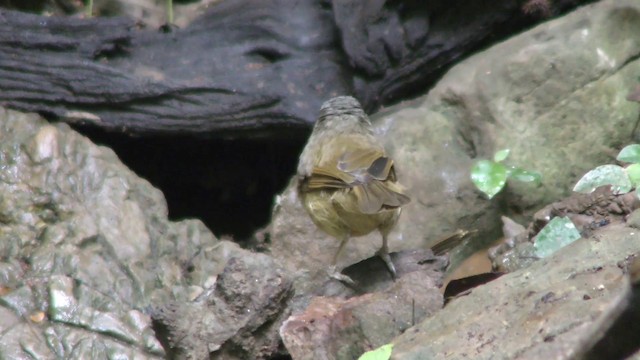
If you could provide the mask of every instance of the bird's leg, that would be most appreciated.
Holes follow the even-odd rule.
[[[390,257],[388,247],[388,243],[387,234],[383,232],[382,235],[382,246],[377,253],[380,257],[385,263],[393,280],[397,279],[396,278],[396,272],[395,267]]]
[[[85,12],[86,16],[90,18],[91,17],[93,16],[93,0],[89,0],[87,3],[85,10]]]
[[[332,264],[334,267],[337,263],[338,258],[340,254],[344,248],[349,239],[349,235],[345,235],[341,240],[339,247],[333,258],[332,263]]]
[[[350,285],[355,285],[355,281],[354,281],[348,276],[343,274],[337,270],[337,262],[339,255],[342,251],[349,239],[350,235],[345,235],[341,240],[339,247],[333,259],[330,267],[328,272],[330,277],[339,281],[346,283]]]
[[[167,25],[172,25],[174,20],[174,17],[172,0],[166,0],[165,5],[166,13]]]

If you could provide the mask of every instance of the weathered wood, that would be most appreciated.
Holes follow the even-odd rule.
[[[369,112],[382,105],[424,93],[432,82],[454,61],[476,49],[533,23],[533,18],[524,12],[522,0],[501,0],[488,3],[459,0],[425,2],[421,1],[297,0],[224,0],[186,28],[165,32],[140,28],[134,21],[122,18],[98,18],[90,19],[45,17],[4,10],[0,12],[0,103],[20,110],[44,113],[71,123],[98,127],[106,130],[138,135],[169,134],[197,134],[203,136],[242,137],[288,136],[307,132],[322,102],[335,95],[352,94],[359,98]],[[535,1],[549,5],[548,13],[557,12],[584,0]]]
[[[225,1],[212,12],[187,28],[164,32],[138,29],[132,21],[121,18],[80,19],[76,18],[48,18],[8,11],[0,12],[0,102],[19,109],[49,113],[72,123],[89,123],[105,129],[135,134],[166,133],[189,133],[243,136],[246,131],[263,136],[273,131],[293,130],[306,131],[322,101],[336,94],[351,93],[350,87],[341,65],[344,61],[335,42],[330,12],[315,1],[296,1],[296,6],[290,6],[290,2],[276,0],[267,2]]]

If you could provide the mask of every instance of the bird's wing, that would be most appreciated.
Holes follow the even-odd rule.
[[[376,213],[384,209],[390,209],[399,207],[410,202],[410,198],[409,197],[401,193],[390,188],[387,183],[377,180],[373,180],[368,183],[354,186],[354,193],[358,201],[358,204],[361,211],[366,214],[371,214]]]
[[[356,173],[361,172],[370,168],[372,164],[380,159],[389,159],[384,156],[382,149],[373,147],[361,147],[349,151],[345,153],[338,159],[337,168],[342,171],[348,173]]]
[[[410,198],[399,191],[398,187],[394,186],[396,177],[392,159],[386,157],[380,149],[372,148],[361,148],[344,154],[339,159],[336,168],[326,167],[314,167],[312,173],[307,180],[307,189],[337,189],[352,188],[356,197],[360,211],[366,214],[373,214],[385,209],[396,208],[409,202]]]
[[[342,189],[351,187],[355,179],[352,175],[339,171],[334,170],[324,167],[314,167],[310,176],[306,178],[306,186],[309,190],[332,189]]]

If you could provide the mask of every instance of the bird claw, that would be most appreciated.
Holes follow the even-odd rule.
[[[328,276],[331,278],[344,283],[352,286],[356,285],[356,282],[348,276],[343,274],[337,270],[336,266],[331,266],[328,271]]]
[[[384,251],[384,249],[380,249],[377,254],[385,263],[390,274],[393,280],[395,281],[397,277],[397,275],[395,267],[392,261],[388,252],[389,251]]]

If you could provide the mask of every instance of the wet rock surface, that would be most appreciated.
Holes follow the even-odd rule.
[[[578,356],[594,342],[594,335],[610,324],[628,305],[632,293],[629,278],[625,273],[627,266],[624,260],[640,255],[640,231],[619,225],[600,230],[593,237],[581,239],[557,252],[554,256],[536,262],[530,266],[502,277],[450,302],[445,308],[394,340],[394,348],[392,359],[457,358],[471,357],[480,359],[496,357],[505,358],[549,358],[566,359]]]
[[[175,302],[163,305],[155,311],[155,319],[163,326],[167,328],[166,339],[172,352],[172,357],[207,358],[210,354],[215,358],[264,358],[277,353],[280,349],[280,340],[277,330],[279,326],[289,314],[287,304],[293,294],[290,280],[285,272],[268,256],[261,254],[247,254],[242,257],[232,257],[219,277],[213,292],[199,297],[193,302]]]
[[[431,315],[443,306],[443,297],[434,279],[426,276],[422,272],[416,271],[404,276],[385,290],[347,299],[335,297],[314,297],[303,312],[293,315],[286,320],[280,329],[280,334],[287,349],[294,359],[342,359],[357,358],[366,351],[384,344],[418,322]]]
[[[168,222],[165,202],[161,193],[122,165],[111,149],[95,145],[63,124],[51,125],[36,116],[0,110],[0,239],[0,287],[0,301],[2,334],[0,352],[5,358],[21,358],[30,354],[37,358],[104,358],[108,355],[132,358],[161,358],[166,355],[153,327],[152,316],[160,314],[156,309],[178,303],[201,316],[215,316],[215,312],[209,312],[207,302],[223,296],[233,307],[242,298],[263,301],[254,304],[258,317],[244,317],[228,330],[229,337],[217,337],[223,341],[242,331],[250,333],[277,317],[287,298],[288,279],[269,257],[249,252],[228,241],[218,241],[200,221]],[[277,327],[270,332],[262,328],[266,344],[277,348]],[[249,352],[265,345],[257,340],[241,349]],[[189,349],[189,356],[201,349],[195,346]],[[171,328],[179,328],[179,324],[163,323]],[[188,336],[180,340],[194,345]],[[247,340],[236,340],[236,344],[245,345]],[[198,354],[207,354],[216,348],[212,348]],[[225,321],[238,320],[228,315]]]
[[[637,220],[640,216],[640,212],[634,211],[640,207],[640,201],[635,191],[626,194],[616,195],[607,187],[602,187],[589,194],[574,193],[569,197],[557,202],[548,205],[535,213],[532,221],[527,228],[521,227],[511,234],[505,233],[505,239],[502,244],[490,249],[489,254],[493,264],[493,268],[503,271],[511,272],[530,265],[538,259],[535,255],[533,245],[539,231],[555,217],[568,217],[583,237],[589,237],[599,228],[612,224],[625,224],[631,228],[638,228]]]

